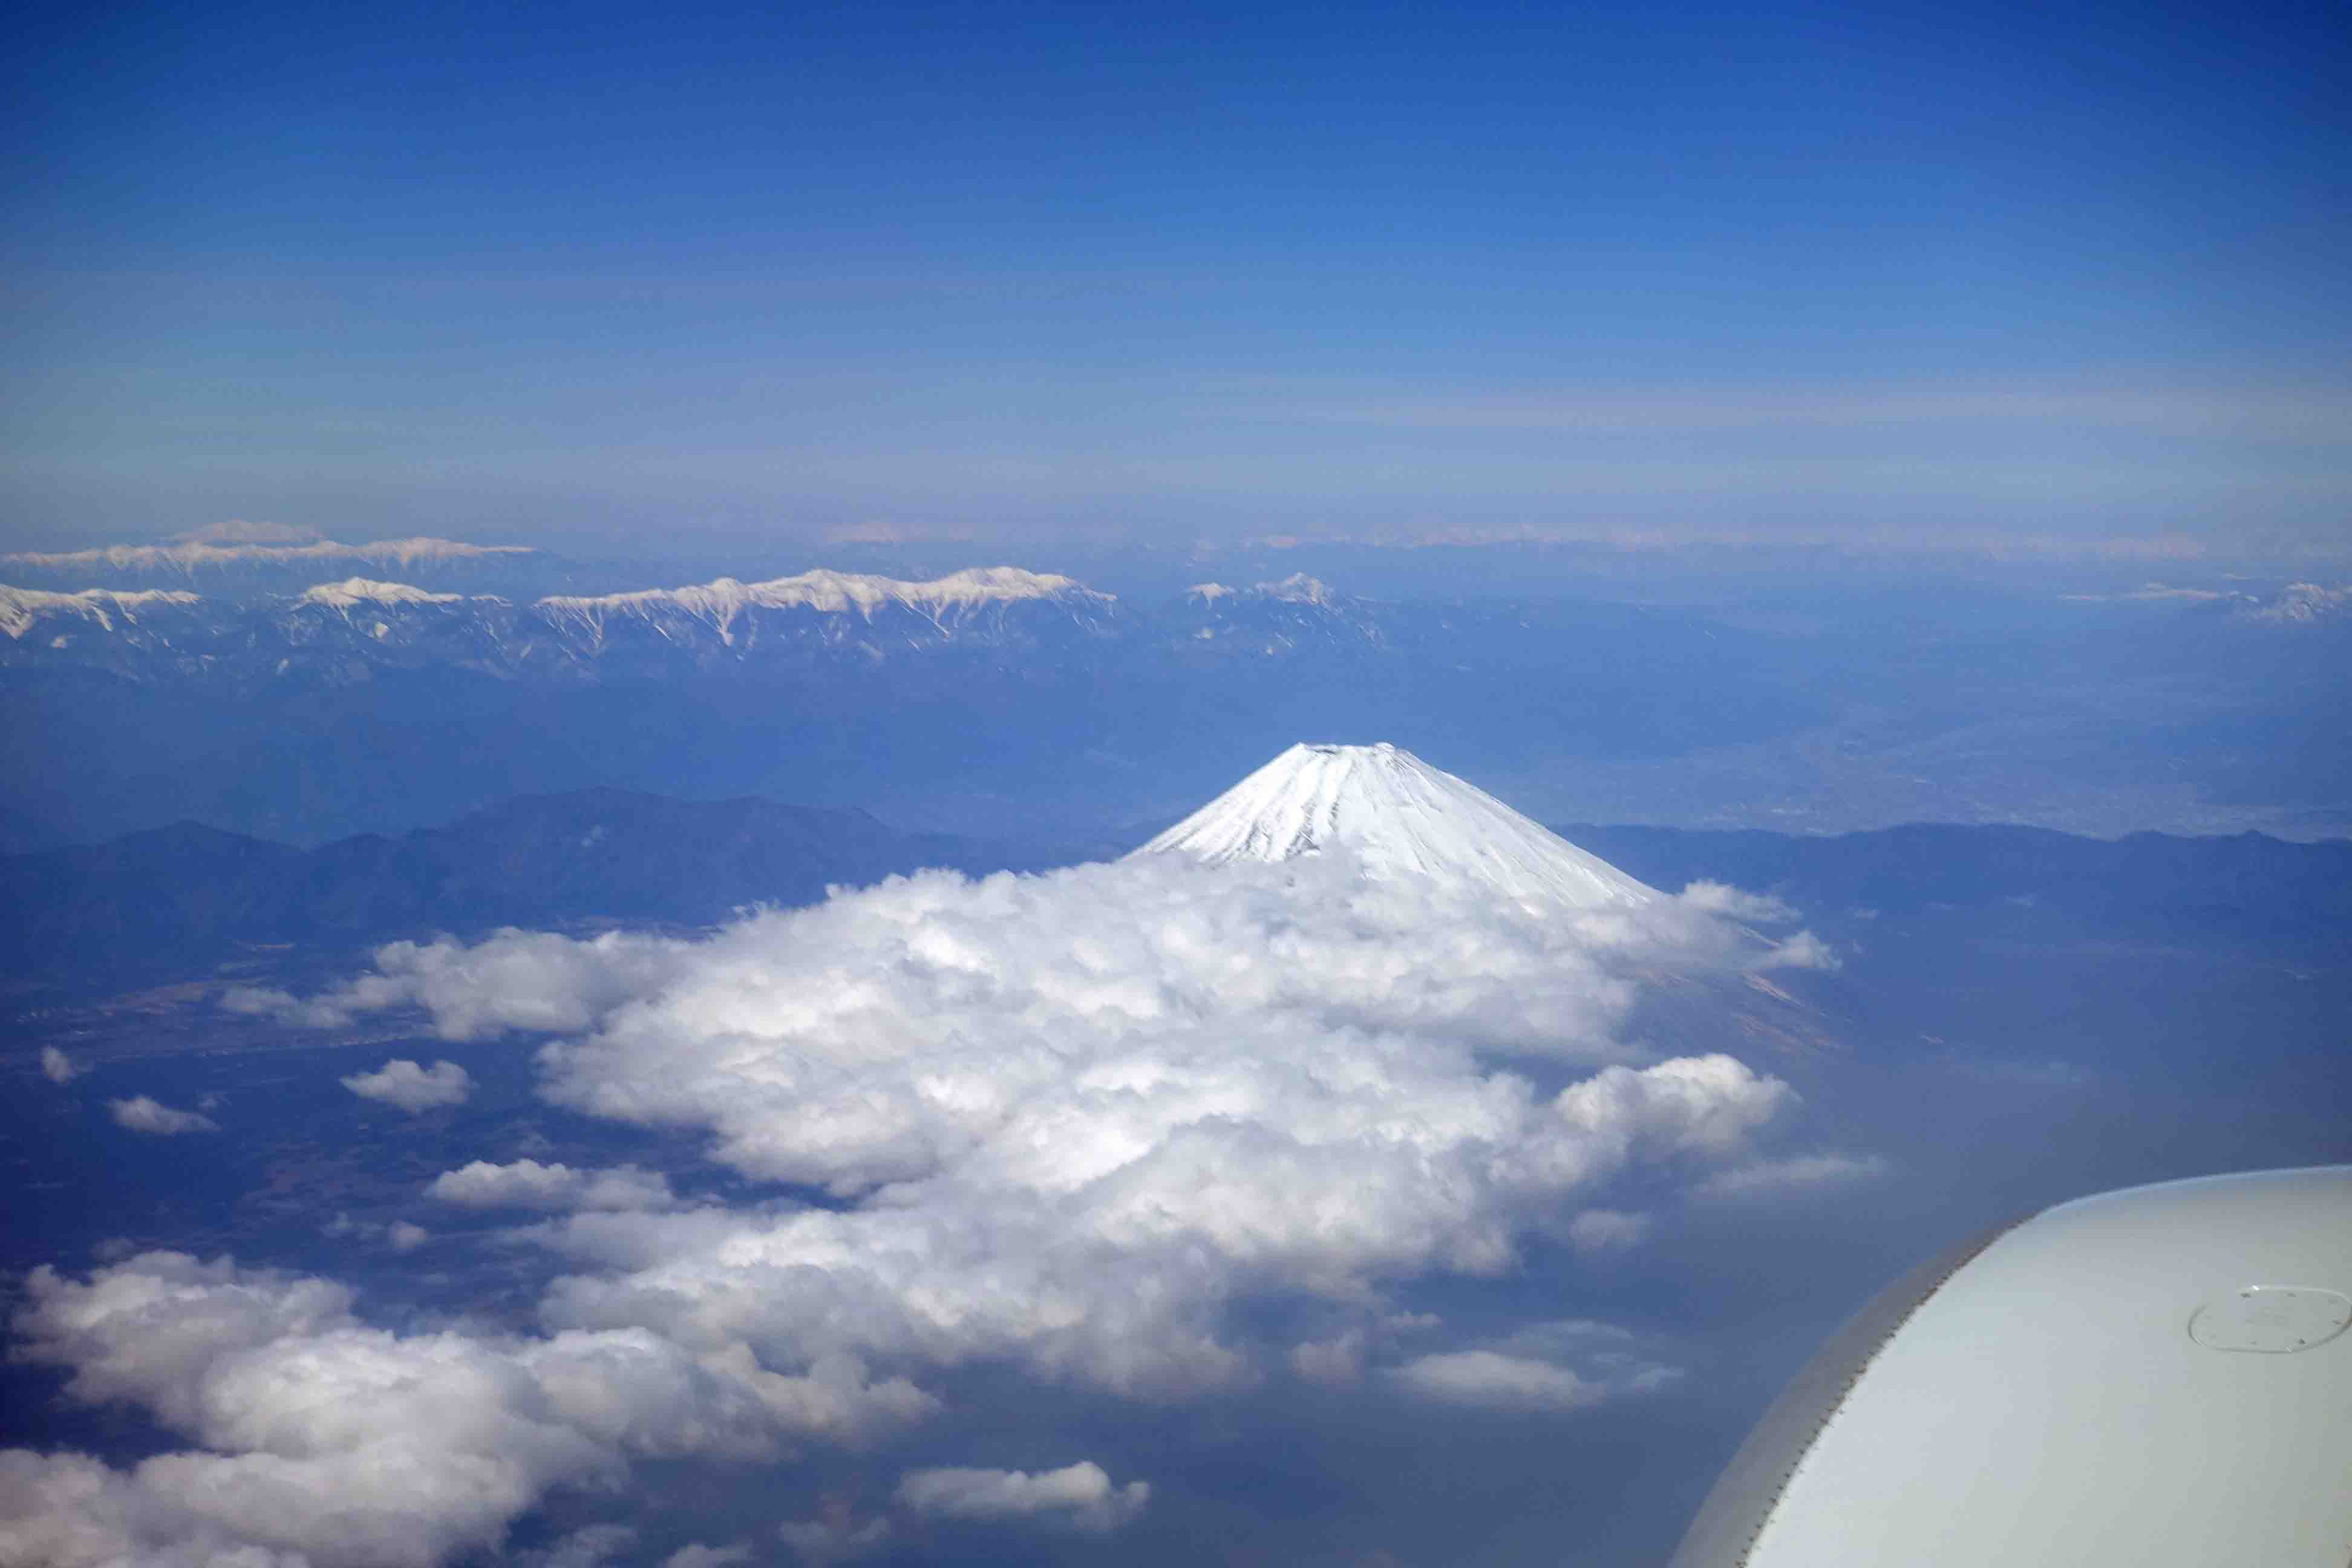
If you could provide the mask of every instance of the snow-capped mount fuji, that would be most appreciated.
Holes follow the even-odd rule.
[[[1566,840],[1469,784],[1386,742],[1370,745],[1296,744],[1128,858],[1174,853],[1211,864],[1286,861],[1343,845],[1370,876],[1417,874],[1459,889],[1486,890],[1527,901],[1585,910],[1637,907],[1663,898],[1663,894]]]

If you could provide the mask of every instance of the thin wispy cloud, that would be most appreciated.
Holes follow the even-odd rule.
[[[1870,1184],[1883,1178],[1890,1169],[1886,1159],[1876,1154],[1818,1153],[1755,1162],[1718,1172],[1699,1184],[1697,1193],[1706,1198],[1732,1202],[1768,1202]]]

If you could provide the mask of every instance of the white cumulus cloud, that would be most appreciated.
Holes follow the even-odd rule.
[[[1278,866],[1201,867],[1172,858],[981,880],[929,872],[739,921],[707,940],[504,932],[479,943],[393,944],[366,974],[297,1008],[420,1007],[445,1037],[473,1039],[504,1029],[559,1032],[541,1053],[544,1093],[565,1106],[618,1121],[708,1131],[713,1157],[751,1175],[825,1190],[829,1205],[757,1213],[673,1212],[651,1174],[477,1162],[433,1183],[436,1200],[572,1213],[536,1234],[584,1267],[550,1287],[541,1314],[552,1328],[649,1327],[701,1351],[743,1342],[771,1365],[804,1370],[842,1356],[919,1372],[982,1358],[1024,1363],[1042,1376],[1157,1397],[1245,1381],[1273,1363],[1337,1370],[1339,1363],[1235,1332],[1231,1306],[1268,1291],[1359,1304],[1376,1340],[1384,1283],[1432,1272],[1494,1275],[1569,1201],[1639,1163],[1675,1170],[1739,1158],[1748,1136],[1794,1100],[1786,1086],[1717,1051],[1657,1061],[1615,1035],[1649,975],[1740,977],[1758,961],[1757,939],[1711,913],[1672,900],[1646,909],[1549,912],[1410,879],[1367,879],[1339,854]],[[1610,1066],[1551,1089],[1507,1064],[1528,1059]]]
[[[108,1100],[108,1109],[114,1122],[126,1129],[146,1134],[164,1136],[218,1131],[217,1124],[205,1115],[167,1107],[146,1095]]]
[[[638,1533],[633,1527],[614,1523],[589,1525],[566,1535],[543,1550],[523,1553],[518,1560],[522,1568],[601,1568],[618,1560],[637,1543]]]
[[[950,1468],[912,1470],[903,1475],[894,1494],[898,1504],[916,1513],[958,1519],[1052,1518],[1088,1531],[1106,1531],[1129,1521],[1149,1503],[1150,1483],[1139,1480],[1115,1487],[1107,1472],[1093,1461],[1081,1461],[1061,1468],[1040,1472],[984,1468]]]
[[[500,1341],[450,1331],[401,1335],[363,1324],[341,1285],[173,1253],[146,1253],[74,1280],[44,1267],[32,1272],[15,1325],[26,1360],[68,1368],[68,1396],[81,1403],[136,1403],[200,1447],[158,1455],[121,1471],[76,1455],[0,1455],[0,1516],[23,1542],[94,1542],[88,1561],[139,1561],[185,1547],[298,1554],[318,1568],[423,1568],[491,1545],[552,1487],[616,1484],[633,1458],[775,1460],[792,1441],[884,1431],[932,1407],[906,1384],[873,1384],[845,1363],[803,1379],[767,1372],[741,1347],[699,1356],[644,1329]]]
[[[1601,1402],[1606,1394],[1569,1369],[1529,1358],[1481,1350],[1424,1354],[1392,1370],[1390,1374],[1403,1388],[1421,1398],[1444,1403],[1521,1411],[1555,1411],[1574,1409]]]
[[[891,1519],[882,1515],[860,1521],[844,1502],[831,1502],[816,1519],[785,1521],[778,1527],[778,1536],[801,1561],[816,1568],[870,1556],[890,1543],[895,1532]]]
[[[78,1073],[79,1069],[68,1055],[55,1046],[45,1046],[40,1052],[40,1063],[43,1073],[52,1083],[62,1086],[69,1082]]]
[[[751,1548],[748,1542],[736,1542],[717,1548],[701,1542],[694,1542],[679,1548],[664,1560],[662,1568],[730,1568],[751,1561]]]
[[[462,1066],[438,1059],[427,1069],[412,1059],[394,1058],[375,1072],[347,1076],[339,1080],[355,1095],[394,1106],[411,1114],[464,1102],[472,1094],[473,1080]]]
[[[1386,1371],[1396,1388],[1427,1402],[1524,1414],[1572,1412],[1614,1399],[1651,1393],[1681,1376],[1679,1369],[1658,1361],[1635,1334],[1619,1326],[1580,1319],[1528,1324],[1507,1337],[1480,1345],[1417,1356]]]
[[[666,1175],[628,1165],[603,1170],[575,1169],[561,1163],[544,1163],[526,1158],[505,1164],[478,1161],[438,1175],[425,1189],[427,1197],[457,1206],[480,1209],[507,1208],[549,1211],[611,1211],[661,1210],[677,1206]]]
[[[471,948],[446,942],[391,943],[376,951],[376,971],[307,1000],[274,988],[234,987],[223,995],[222,1005],[234,1011],[314,1027],[341,1027],[359,1016],[392,1007],[415,1005],[428,1009],[440,1037],[456,1042],[485,1037],[510,1029],[564,1031],[585,1028],[604,1012],[662,984],[694,955],[695,945],[680,940],[615,931],[584,942],[550,933],[509,931]]]
[[[1690,907],[1738,920],[1767,923],[1780,923],[1798,918],[1798,910],[1776,897],[1753,893],[1719,882],[1703,879],[1690,883],[1679,897]]]

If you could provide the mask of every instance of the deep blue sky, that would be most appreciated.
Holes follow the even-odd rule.
[[[1675,540],[1816,535],[1931,542],[2123,538],[2344,548],[2352,469],[2352,79],[2341,8],[1638,7],[713,6],[99,8],[80,4],[12,22],[5,74],[7,415],[0,431],[0,530],[26,543],[148,536],[240,517],[355,537],[422,530],[525,540],[964,535],[984,540],[1635,533]]]

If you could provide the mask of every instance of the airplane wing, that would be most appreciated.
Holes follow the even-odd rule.
[[[2063,1204],[1967,1241],[1897,1280],[1835,1334],[1766,1413],[1696,1515],[1669,1568],[2346,1568],[2352,1563],[2352,1165],[2229,1175],[2127,1189]]]

